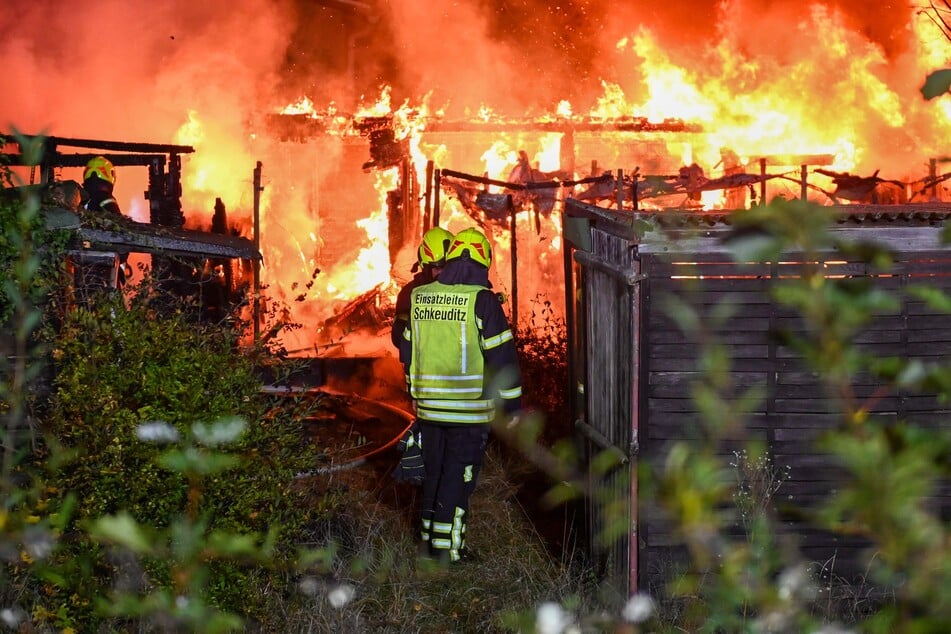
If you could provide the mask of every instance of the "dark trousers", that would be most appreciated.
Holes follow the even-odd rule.
[[[478,476],[482,466],[489,430],[488,424],[445,425],[420,420],[423,459],[426,475],[422,486],[421,503],[421,534],[423,541],[429,544],[430,553],[448,557],[450,561],[458,561],[465,546],[467,519],[470,497],[475,488]]]

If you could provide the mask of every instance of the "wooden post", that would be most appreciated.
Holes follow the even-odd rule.
[[[623,185],[623,169],[618,169],[616,172],[616,198],[617,208],[619,211],[623,209],[624,196]]]
[[[764,177],[760,185],[760,204],[762,205],[766,204],[766,180],[765,180],[767,164],[766,158],[760,158],[760,174]]]
[[[426,167],[426,187],[424,201],[424,210],[423,227],[422,232],[424,233],[431,228],[432,200],[432,195],[433,191],[432,187],[434,162],[428,159]]]
[[[632,207],[635,212],[639,210],[638,184],[639,174],[639,168],[636,168],[632,175]]]
[[[807,199],[807,184],[808,172],[807,165],[801,165],[801,200],[805,202]]]
[[[513,331],[517,332],[518,326],[518,306],[517,249],[516,212],[512,196],[508,195],[506,200],[511,215],[510,230],[511,235],[510,240],[511,246],[510,251],[511,257],[510,264],[511,272],[512,316],[512,323]]]
[[[598,167],[598,163],[596,159],[591,160],[591,167],[590,176],[596,176],[597,174]]]
[[[440,201],[441,179],[441,170],[437,169],[434,172],[433,204],[432,227],[440,226]]]
[[[936,159],[932,158],[929,162],[929,176],[933,183],[931,190],[932,199],[936,200],[938,196],[937,180],[937,163]]]
[[[262,163],[257,161],[253,174],[253,240],[255,252],[260,254],[260,194],[263,189],[261,185]],[[252,298],[253,304],[252,308],[253,320],[253,339],[256,344],[260,339],[260,260],[254,259],[252,273]]]
[[[629,458],[633,464],[629,466],[630,482],[629,496],[630,502],[630,512],[628,540],[628,592],[632,595],[639,590],[640,563],[639,546],[641,531],[639,484],[638,474],[639,464],[641,397],[642,373],[647,376],[642,367],[642,317],[643,313],[641,283],[630,284],[629,298],[631,349],[631,358],[629,396],[631,405],[629,425],[630,431]],[[635,258],[632,263],[633,272],[639,275],[641,271],[640,261]]]

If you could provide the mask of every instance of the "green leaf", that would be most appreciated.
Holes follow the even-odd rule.
[[[230,469],[239,464],[240,460],[236,457],[228,455],[204,452],[192,447],[182,450],[171,450],[159,457],[158,463],[168,470],[181,473],[193,473],[201,475],[207,475]]]
[[[207,541],[208,545],[217,556],[252,556],[258,554],[256,541],[256,537],[252,535],[231,533],[232,532],[216,531],[210,534]]]
[[[764,233],[742,235],[731,239],[726,243],[735,262],[759,262],[776,260],[782,249],[782,242],[775,237]]]
[[[93,523],[91,534],[94,538],[124,546],[137,553],[142,554],[150,553],[152,546],[152,541],[142,528],[128,512],[122,511],[117,515],[101,517]]]
[[[44,144],[46,139],[41,135],[29,137],[16,133],[16,137],[21,151],[21,157],[26,165],[39,165],[43,155]]]
[[[951,297],[941,289],[929,286],[917,285],[908,287],[908,294],[922,300],[931,308],[938,310],[942,312],[951,314]]]
[[[193,424],[192,431],[199,443],[209,447],[215,447],[230,444],[236,442],[241,436],[247,428],[247,424],[245,420],[239,417],[225,417],[208,425],[201,423]]]
[[[935,71],[928,75],[921,89],[922,94],[927,101],[947,93],[951,87],[951,69],[943,69]]]
[[[555,485],[544,494],[543,499],[543,504],[549,508],[555,508],[572,500],[579,499],[584,493],[571,483],[565,481]]]

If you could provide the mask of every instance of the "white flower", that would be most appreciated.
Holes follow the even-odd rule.
[[[164,443],[176,442],[179,438],[179,434],[176,428],[164,421],[152,421],[138,426],[136,430],[136,435],[138,439],[145,442]]]
[[[810,575],[807,569],[803,566],[794,566],[784,570],[780,575],[778,581],[778,593],[781,600],[786,601],[801,597],[809,599],[815,595],[815,589]]]
[[[655,608],[654,602],[650,596],[642,593],[638,593],[633,595],[629,598],[622,611],[622,616],[625,621],[631,623],[641,623],[647,620],[653,615]]]
[[[17,606],[7,608],[3,608],[0,612],[0,621],[9,628],[13,630],[17,629],[26,616],[25,612]]]
[[[298,587],[302,593],[308,596],[315,596],[318,590],[318,584],[315,578],[309,576],[300,580]]]
[[[53,550],[54,542],[51,534],[42,529],[31,527],[26,530],[24,534],[24,545],[27,552],[32,559],[37,560],[43,560],[50,556]]]
[[[536,619],[535,630],[537,634],[563,634],[568,631],[573,622],[571,615],[565,612],[560,604],[553,602],[545,602],[538,606],[536,613]]]
[[[328,593],[327,597],[330,604],[335,608],[341,608],[348,604],[355,596],[355,588],[352,586],[347,584],[343,584],[336,587]]]

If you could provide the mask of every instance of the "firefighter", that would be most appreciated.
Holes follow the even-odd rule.
[[[399,292],[396,300],[394,321],[391,332],[391,339],[394,346],[399,349],[409,317],[411,294],[413,289],[421,285],[429,283],[436,279],[445,263],[446,253],[453,239],[452,233],[447,230],[437,226],[430,229],[424,234],[418,249],[418,259],[413,268],[414,276]]]
[[[424,471],[421,498],[421,536],[424,550],[442,562],[456,562],[464,559],[469,504],[482,464],[491,423],[501,414],[514,418],[521,407],[521,376],[513,333],[497,296],[491,291],[488,275],[493,253],[486,236],[475,228],[468,228],[456,235],[447,252],[445,267],[434,282],[415,288],[412,293],[409,324],[404,333],[400,356],[406,370],[408,387],[415,404],[420,436]]]
[[[121,210],[113,194],[116,177],[115,169],[112,163],[106,158],[102,156],[97,156],[87,162],[83,175],[83,188],[89,196],[83,207],[90,211],[105,211],[121,215]]]
[[[89,211],[103,211],[121,217],[121,210],[114,196],[113,192],[116,180],[116,173],[113,163],[103,156],[97,156],[88,161],[84,170],[82,186],[88,196],[83,207]],[[132,270],[128,262],[128,254],[121,254],[116,282],[120,288],[131,278]]]

